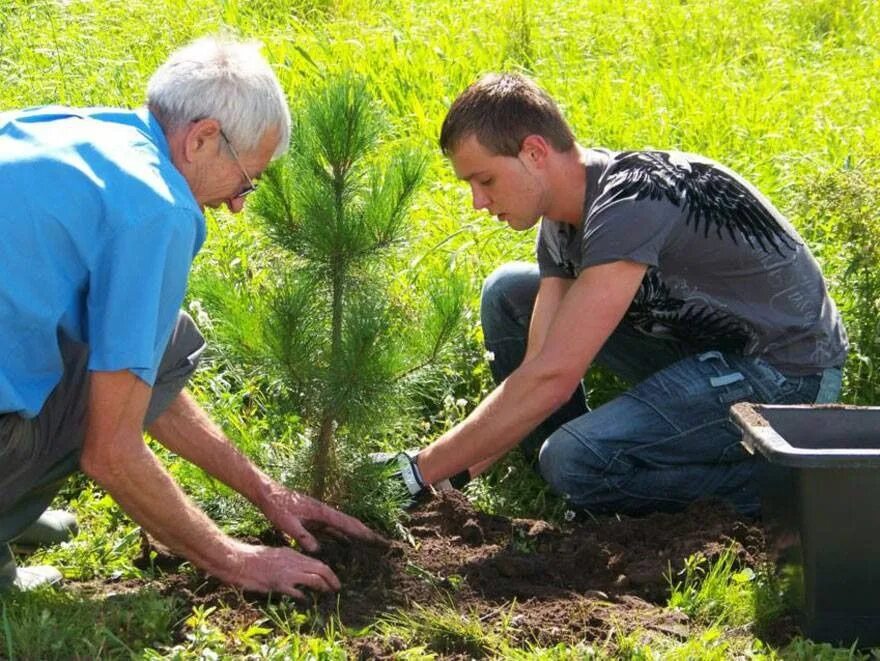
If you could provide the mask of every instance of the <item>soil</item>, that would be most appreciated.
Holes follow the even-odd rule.
[[[734,417],[738,417],[745,424],[751,427],[766,427],[770,425],[767,421],[757,410],[762,404],[742,403],[738,403],[733,406],[731,410]]]
[[[346,627],[360,628],[394,612],[449,604],[488,629],[506,622],[505,637],[512,643],[552,646],[558,643],[608,643],[616,632],[625,633],[638,629],[687,639],[691,626],[685,614],[664,608],[669,595],[669,576],[675,576],[689,556],[699,551],[711,559],[732,545],[742,562],[754,567],[766,561],[763,528],[717,502],[698,503],[681,513],[579,520],[561,529],[541,520],[509,519],[477,512],[459,492],[443,492],[412,514],[407,526],[414,543],[394,542],[387,549],[347,543],[324,538],[318,557],[332,567],[344,585],[339,595],[315,595],[308,607],[326,619],[337,615]],[[161,592],[175,595],[187,610],[193,605],[225,605],[220,626],[231,630],[261,618],[266,598],[222,585],[213,578],[191,573],[167,573],[160,581]],[[353,656],[361,658],[393,658],[404,642],[374,634],[353,640]],[[468,658],[481,655],[477,649],[444,648],[441,640],[432,649],[443,658]],[[770,636],[781,642],[794,635],[790,622],[776,622]],[[173,571],[181,562],[159,550],[151,564]],[[145,540],[144,558],[157,549]]]

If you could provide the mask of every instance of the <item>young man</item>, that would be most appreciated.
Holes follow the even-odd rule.
[[[740,434],[727,417],[734,402],[803,403],[835,401],[847,348],[846,335],[815,260],[791,224],[753,187],[735,173],[701,156],[663,151],[618,152],[580,147],[553,100],[526,77],[492,74],[473,84],[454,102],[444,122],[439,142],[459,178],[470,185],[475,209],[484,209],[519,232],[539,224],[536,264],[507,264],[488,277],[482,295],[482,322],[497,387],[468,418],[419,453],[402,471],[414,490],[452,476],[474,476],[521,441],[527,452],[538,451],[540,472],[550,485],[577,507],[595,511],[635,513],[679,508],[700,497],[722,497],[744,512],[755,512],[758,505],[752,481],[753,463],[739,444]],[[608,404],[588,411],[580,381],[593,363],[604,365],[633,386]]]
[[[174,452],[191,461],[253,501],[275,525],[313,552],[318,544],[306,527],[316,525],[368,541],[378,538],[361,523],[311,499],[281,487],[240,454],[183,389],[205,344],[190,318],[180,312],[190,266],[205,237],[204,208],[224,205],[238,213],[264,167],[288,147],[290,115],[280,84],[254,44],[202,39],[172,54],[148,82],[148,106],[139,110],[47,107],[0,114],[0,192],[5,200],[0,218],[0,418],[0,587],[26,587],[60,578],[58,572],[17,567],[7,545],[43,513],[65,476],[79,468],[106,489],[132,518],[165,545],[221,579],[247,589],[303,596],[300,589],[337,590],[340,582],[328,566],[291,549],[254,546],[229,538],[189,501],[143,441],[144,429]]]

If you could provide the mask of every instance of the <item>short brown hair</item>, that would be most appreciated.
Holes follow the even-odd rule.
[[[474,134],[481,145],[497,155],[516,156],[520,150],[524,139],[529,135],[539,135],[545,138],[556,151],[565,152],[574,147],[574,136],[553,99],[530,79],[522,75],[506,73],[501,74],[493,73],[485,76],[469,86],[452,104],[443,122],[439,141],[442,152],[447,156],[451,155],[461,141]]]

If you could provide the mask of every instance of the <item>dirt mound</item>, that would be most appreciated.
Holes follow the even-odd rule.
[[[448,604],[489,627],[506,621],[505,635],[521,643],[555,644],[560,642],[605,641],[612,630],[652,629],[684,638],[689,634],[686,615],[662,611],[669,593],[669,576],[678,573],[687,557],[699,551],[711,559],[732,545],[745,563],[759,562],[765,545],[762,530],[718,502],[699,503],[678,514],[656,514],[640,518],[616,517],[578,521],[562,529],[539,520],[509,519],[477,512],[459,492],[446,492],[413,512],[407,526],[415,544],[396,542],[386,549],[325,538],[318,557],[332,567],[344,585],[339,595],[317,595],[311,605],[328,618],[336,614],[347,627],[362,627],[398,609],[427,608]],[[192,604],[232,606],[235,611],[233,626],[259,616],[257,608],[266,599],[217,584],[212,578],[167,576],[165,590]],[[359,640],[355,653],[363,658],[394,657],[402,642],[372,636]],[[145,545],[144,556],[170,570],[171,560]],[[479,651],[450,649],[445,656],[480,656]]]
[[[604,640],[611,627],[647,627],[686,637],[688,619],[682,614],[661,612],[669,593],[669,576],[678,573],[687,557],[699,551],[712,559],[732,544],[745,562],[756,562],[764,544],[762,531],[719,503],[700,503],[679,514],[656,514],[641,518],[608,518],[577,523],[563,531],[543,521],[497,517],[476,512],[462,495],[452,491],[441,495],[413,514],[408,528],[416,542],[415,547],[396,542],[388,552],[326,541],[321,555],[338,573],[344,585],[340,598],[328,597],[322,607],[332,608],[348,626],[362,626],[393,607],[453,603],[460,612],[475,615],[487,624],[509,616],[515,635],[525,641],[549,645],[561,642]],[[376,653],[372,640],[370,655]]]

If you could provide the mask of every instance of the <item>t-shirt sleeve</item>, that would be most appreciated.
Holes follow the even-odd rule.
[[[106,243],[104,253],[98,256],[90,277],[90,288],[87,299],[88,341],[90,348],[89,369],[95,371],[129,370],[149,385],[153,386],[159,364],[172,331],[185,293],[189,271],[198,242],[198,224],[191,210],[175,208],[151,220],[134,222],[119,230]]]
[[[581,268],[622,260],[632,261],[650,266],[658,266],[660,256],[670,239],[681,216],[680,209],[666,200],[634,199],[604,199],[600,197],[589,214],[584,228],[581,255]]]

